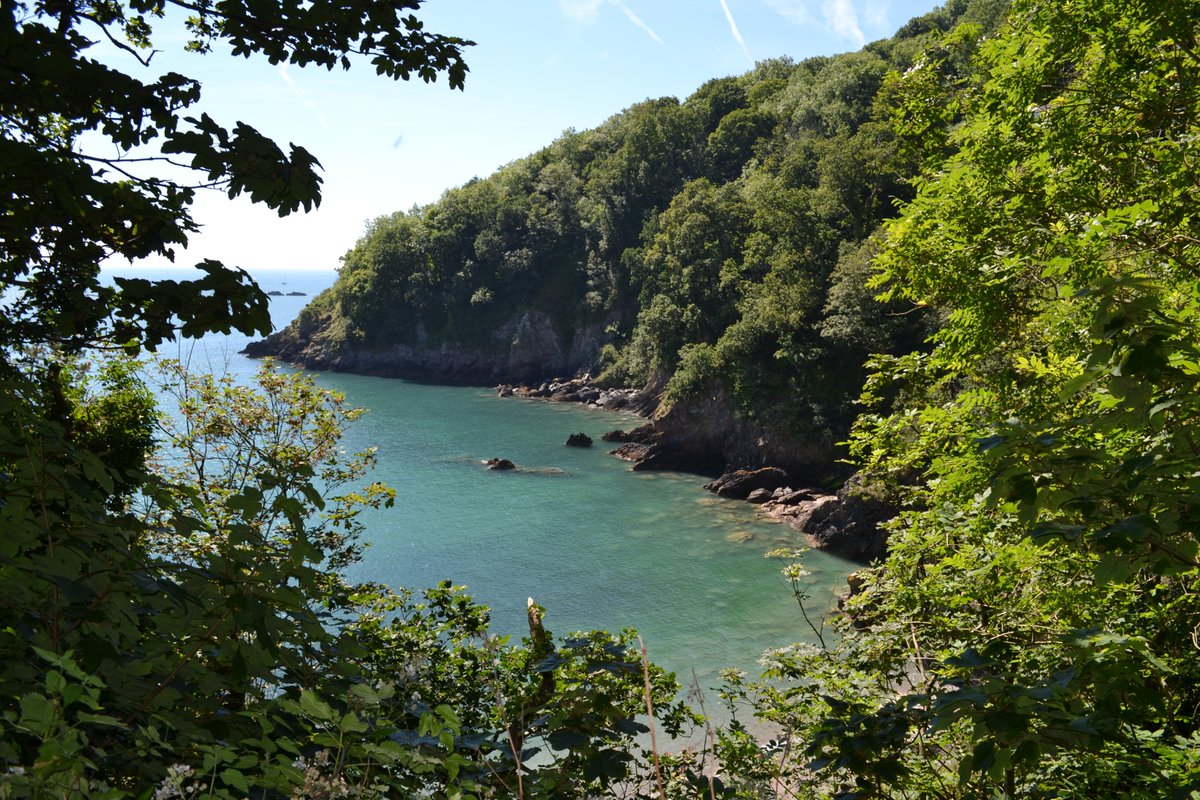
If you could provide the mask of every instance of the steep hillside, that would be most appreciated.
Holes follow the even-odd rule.
[[[926,121],[909,114],[896,77],[934,47],[943,53],[941,79],[952,88],[981,35],[995,28],[1005,5],[1001,0],[957,0],[906,25],[893,37],[841,56],[763,61],[747,75],[710,80],[682,103],[673,98],[644,101],[585,132],[569,132],[539,152],[453,190],[430,206],[377,219],[344,259],[336,285],[313,301],[292,326],[250,349],[316,368],[472,383],[527,382],[587,371],[602,384],[645,387],[661,400],[655,419],[666,441],[700,462],[754,467],[770,461],[813,480],[830,478],[873,352],[911,352],[936,321],[917,307],[877,304],[866,286],[875,230],[912,191],[910,180],[953,123],[953,114]]]

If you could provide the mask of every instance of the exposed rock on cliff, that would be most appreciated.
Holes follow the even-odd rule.
[[[603,437],[606,441],[626,442],[613,453],[632,462],[635,470],[670,469],[715,475],[735,470],[757,470],[769,466],[779,469],[784,478],[788,475],[804,478],[806,482],[822,482],[832,477],[844,478],[847,471],[837,463],[839,452],[835,443],[827,438],[802,440],[749,422],[738,415],[718,386],[707,392],[673,404],[670,408],[652,409],[650,422],[632,432],[611,431]],[[778,481],[767,487],[774,489],[787,483],[776,476]],[[642,397],[654,396],[649,390]]]
[[[586,325],[579,328],[569,342],[565,342],[550,316],[538,310],[528,310],[510,319],[493,333],[488,347],[450,342],[433,343],[419,327],[415,342],[395,344],[385,348],[351,347],[329,330],[331,316],[304,315],[285,329],[257,342],[250,343],[243,352],[253,357],[271,356],[312,369],[332,370],[393,377],[429,379],[455,383],[528,383],[542,380],[547,374],[570,374],[590,366],[600,345],[596,326]]]
[[[760,507],[764,513],[804,534],[810,546],[853,560],[865,563],[881,559],[886,555],[888,534],[880,525],[895,516],[897,509],[863,485],[859,477],[855,475],[843,485],[836,494],[827,494],[814,489],[793,490],[786,488],[779,490]],[[746,498],[754,502],[756,493],[764,490],[756,490]]]
[[[501,368],[510,379],[523,381],[543,377],[548,372],[565,372],[570,370],[552,320],[545,313],[530,310],[525,312],[516,323],[510,342],[507,364],[497,363],[494,368]]]
[[[811,545],[855,561],[867,562],[880,560],[886,556],[888,532],[879,526],[897,514],[895,506],[874,495],[855,477],[848,481],[838,492],[834,501],[822,504],[797,528],[806,534]]]

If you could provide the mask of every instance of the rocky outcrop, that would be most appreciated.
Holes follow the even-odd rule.
[[[521,381],[543,376],[548,372],[566,372],[569,368],[558,334],[549,316],[541,312],[529,310],[525,312],[517,321],[511,337],[505,374],[515,376]]]
[[[720,463],[718,459],[705,457],[697,458],[692,453],[673,449],[664,444],[662,432],[652,423],[647,423],[631,431],[625,432],[615,431],[605,435],[609,441],[620,441],[624,443],[610,453],[631,463],[631,470],[637,471],[665,470],[691,472],[702,474],[714,474],[720,470]]]
[[[637,413],[647,413],[657,406],[657,401],[651,396],[639,390],[626,388],[601,388],[592,384],[590,374],[585,373],[573,378],[556,378],[533,385],[517,385],[501,384],[496,387],[497,394],[502,397],[515,396],[565,402],[579,402],[611,410],[628,410]]]
[[[571,474],[559,467],[531,467],[519,466],[510,460],[503,458],[492,458],[482,462],[487,469],[495,471],[509,472],[527,475],[556,476],[567,476]]]
[[[745,499],[752,504],[763,504],[773,499],[773,495],[771,490],[763,488],[752,490]]]
[[[880,525],[893,518],[898,511],[894,506],[861,485],[857,479],[851,479],[838,491],[835,502],[825,504],[814,512],[800,529],[805,533],[811,545],[855,561],[868,562],[880,560],[886,556],[888,532]]]
[[[834,495],[815,489],[793,489],[788,484],[788,474],[780,468],[766,467],[754,470],[734,470],[705,485],[705,489],[730,499],[741,499],[760,506],[767,515],[803,533],[811,546],[855,561],[870,562],[883,558],[886,553],[887,533],[880,525],[895,516],[896,508],[865,487],[857,476],[851,479]]]
[[[735,499],[746,499],[756,491],[764,490],[768,493],[758,502],[766,502],[775,490],[786,486],[788,482],[787,472],[775,467],[765,467],[757,470],[736,470],[724,474],[719,478],[705,485],[704,489],[711,491],[720,496]]]
[[[571,447],[588,448],[592,446],[593,440],[583,432],[570,434],[567,439],[565,445]]]
[[[799,437],[755,423],[738,414],[721,387],[715,384],[655,414],[652,422],[661,433],[661,447],[678,453],[681,459],[701,463],[716,464],[718,470],[746,469],[752,470],[770,466],[779,468],[794,476],[825,480],[831,476],[841,454],[835,441],[827,437]]]
[[[859,476],[849,479],[835,495],[812,489],[793,490],[786,487],[777,490],[760,507],[767,516],[784,523],[803,534],[810,546],[827,551],[848,559],[864,563],[880,560],[886,555],[888,533],[881,525],[895,516],[897,508],[865,486]],[[753,492],[748,498],[754,500]]]
[[[635,471],[663,469],[714,475],[733,469],[757,470],[771,464],[793,474],[828,477],[837,452],[836,445],[826,441],[800,441],[750,425],[735,412],[719,390],[677,403],[668,409],[660,409],[654,383],[642,390],[601,388],[593,385],[586,374],[575,379],[546,381],[536,386],[497,386],[500,396],[514,395],[568,402],[582,402],[608,409],[633,411],[651,417],[649,422],[633,431],[611,431],[603,435],[603,440],[622,444],[612,453],[630,462]],[[778,478],[768,489],[783,485],[785,478]]]

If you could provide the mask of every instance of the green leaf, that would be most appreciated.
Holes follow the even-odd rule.
[[[221,771],[220,776],[223,781],[234,788],[243,793],[249,793],[251,788],[249,782],[244,774],[238,770],[232,768],[228,768]]]
[[[28,728],[36,734],[44,734],[50,731],[58,715],[54,702],[43,695],[30,693],[22,696],[19,701],[21,710],[19,724]]]
[[[51,670],[46,673],[45,684],[46,690],[51,694],[62,694],[67,685],[66,681],[62,674],[56,670]]]
[[[343,715],[339,727],[346,732],[364,732],[369,730],[369,726],[352,711]]]
[[[1093,571],[1096,580],[1098,584],[1122,583],[1128,580],[1134,573],[1136,568],[1128,556],[1120,552],[1114,552],[1106,555],[1097,563]]]
[[[299,704],[302,711],[313,719],[324,722],[333,722],[336,718],[335,713],[330,705],[323,700],[314,692],[307,689],[302,689]]]
[[[111,727],[122,728],[127,728],[128,726],[120,720],[110,715],[85,712],[79,712],[76,717],[79,722]]]

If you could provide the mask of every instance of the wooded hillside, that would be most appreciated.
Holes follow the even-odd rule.
[[[912,194],[911,179],[945,133],[928,134],[954,119],[912,120],[900,135],[893,121],[910,115],[900,77],[937,41],[941,78],[949,87],[964,79],[976,40],[996,27],[1005,4],[996,0],[956,0],[857,52],[794,63],[786,57],[763,62],[746,75],[711,80],[682,102],[666,97],[632,106],[593,130],[567,133],[543,150],[445,194],[438,203],[374,220],[358,243],[345,255],[338,282],[264,349],[318,367],[479,382],[536,381],[586,369],[607,385],[649,386],[669,407],[714,392],[740,418],[790,440],[819,443],[810,462],[831,462],[850,425],[870,353],[914,350],[937,318],[908,303],[876,304],[866,286],[876,230]]]

